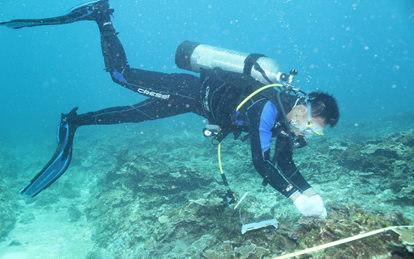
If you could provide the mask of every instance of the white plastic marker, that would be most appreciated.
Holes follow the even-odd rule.
[[[248,192],[246,192],[237,204],[234,208],[235,210],[237,208],[239,204],[243,201],[243,199],[247,196]]]

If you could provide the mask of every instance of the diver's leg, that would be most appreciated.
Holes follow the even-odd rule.
[[[77,107],[67,114],[62,114],[61,119],[58,126],[57,137],[58,146],[48,164],[19,192],[23,195],[30,197],[34,197],[53,183],[66,171],[69,166],[72,157],[73,143],[74,136],[77,128],[81,126],[92,125],[105,125],[125,123],[136,123],[164,118],[186,113],[193,111],[194,106],[189,106],[178,98],[168,101],[157,99],[148,99],[136,105],[110,108],[88,113],[77,115]]]
[[[90,125],[109,125],[125,123],[137,123],[151,120],[155,120],[174,116],[191,112],[195,112],[193,108],[196,107],[178,99],[168,101],[157,99],[148,99],[135,105],[127,106],[114,107],[78,115],[72,114],[66,118],[69,124],[75,127]]]
[[[96,16],[96,22],[99,28],[101,36],[101,45],[105,66],[105,70],[111,74],[113,81],[132,91],[146,96],[155,99],[167,100],[172,103],[179,100],[186,105],[191,106],[195,113],[202,114],[201,104],[195,100],[200,100],[199,93],[200,82],[198,77],[187,74],[168,74],[164,73],[131,68],[128,64],[126,55],[123,47],[113,26],[109,12],[101,12],[101,14]],[[195,105],[198,109],[193,109]]]
[[[112,23],[111,12],[101,10],[94,18],[99,28],[101,36],[101,45],[105,66],[105,70],[111,74],[113,81],[132,91],[153,98],[168,99],[174,96],[181,98],[193,100],[199,98],[199,90],[200,85],[199,78],[195,76],[187,74],[169,74],[138,69],[131,68],[128,64],[126,55],[117,33]]]
[[[114,10],[109,8],[108,0],[95,0],[78,5],[68,10],[66,14],[59,16],[50,18],[30,19],[18,19],[4,22],[0,22],[0,25],[6,26],[10,28],[17,29],[26,27],[30,27],[50,25],[55,25],[71,23],[79,21],[89,20],[92,21],[96,19],[95,17],[102,12],[107,12],[112,13]]]
[[[125,68],[129,68],[127,61],[126,55],[123,47],[117,36],[118,34],[115,29],[112,23],[111,16],[113,12],[109,5],[102,5],[101,8],[103,10],[99,10],[94,17],[94,21],[97,23],[101,36],[101,46],[105,64],[105,70],[110,73],[115,82],[122,83],[117,81],[117,72],[121,73]]]

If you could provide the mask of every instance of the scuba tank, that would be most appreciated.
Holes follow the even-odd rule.
[[[184,41],[177,47],[175,58],[175,63],[179,68],[194,72],[199,72],[203,69],[212,69],[217,67],[222,69],[228,71],[250,75],[257,80],[264,84],[271,84],[280,81],[288,81],[287,75],[280,72],[280,66],[276,61],[261,54],[250,54],[207,45],[200,43],[189,41]]]

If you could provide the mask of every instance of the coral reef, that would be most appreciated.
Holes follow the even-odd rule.
[[[44,209],[67,198],[69,202],[64,206],[71,224],[76,224],[85,214],[92,228],[92,238],[96,245],[88,254],[88,259],[113,258],[225,258],[267,259],[291,252],[305,249],[393,225],[411,225],[413,220],[413,161],[414,135],[412,130],[358,142],[334,138],[318,138],[305,150],[298,150],[295,160],[303,174],[324,199],[329,214],[326,220],[315,218],[302,218],[290,201],[269,187],[264,188],[260,184],[262,180],[252,167],[247,146],[236,142],[225,143],[222,148],[223,166],[232,189],[239,194],[250,192],[236,211],[221,198],[225,192],[215,158],[217,149],[204,141],[199,141],[199,136],[186,133],[192,145],[183,144],[181,134],[172,134],[166,138],[148,139],[125,137],[122,145],[97,142],[96,152],[88,152],[82,159],[75,158],[72,170],[86,173],[73,175],[70,180],[60,180],[47,190],[48,194],[22,201],[33,204],[35,209]],[[406,258],[412,255],[412,229],[401,229],[394,232],[387,232],[306,255],[300,258]],[[17,204],[13,203],[6,189],[0,185],[0,201],[5,194],[0,217],[4,217],[1,230],[10,231],[16,221]],[[277,218],[280,228],[268,227],[241,234],[242,224]],[[91,190],[86,205],[77,203],[84,191],[77,183],[92,180],[95,184]],[[20,216],[20,223],[29,222],[34,218],[33,214],[27,213]],[[97,167],[99,171],[89,166],[92,161],[98,161],[101,156],[108,156]],[[196,155],[189,157],[189,153]]]
[[[194,245],[193,251],[197,252],[204,242],[211,239],[205,237],[198,243],[193,242],[198,238],[202,238],[202,230],[197,233],[192,233],[179,226],[193,223],[201,228],[212,222],[214,218],[207,215],[213,215],[223,207],[221,199],[202,199],[191,201],[179,211],[173,204],[185,204],[191,196],[201,191],[207,192],[209,187],[214,190],[216,184],[215,179],[200,172],[195,168],[183,165],[170,166],[157,156],[153,158],[141,158],[135,153],[125,148],[114,154],[118,161],[116,167],[108,172],[101,175],[96,188],[93,192],[94,197],[87,206],[86,213],[89,220],[93,222],[96,228],[94,239],[100,247],[109,247],[105,252],[118,256],[125,256],[125,254],[137,254],[144,257],[151,253],[163,254],[163,249],[153,249],[173,234],[179,242],[171,242],[170,248],[165,247],[166,251],[173,247],[178,251],[185,251],[183,244]],[[203,217],[196,217],[198,207],[209,208]],[[90,254],[100,254],[99,248]],[[141,251],[135,251],[138,247]]]
[[[9,232],[13,229],[17,221],[18,211],[19,206],[14,197],[6,186],[3,182],[3,180],[0,180],[0,240],[6,237]]]
[[[392,230],[398,234],[399,234],[399,239],[402,243],[405,247],[406,246],[408,251],[410,252],[414,252],[414,226],[412,227],[402,227],[395,229]]]
[[[374,215],[365,212],[358,206],[350,205],[346,207],[332,207],[332,210],[326,220],[315,218],[303,218],[298,221],[299,225],[288,222],[281,224],[280,235],[276,239],[278,245],[283,245],[294,240],[297,249],[301,250],[353,236],[363,233],[391,226],[406,225],[411,223],[398,212]],[[394,253],[405,254],[409,255],[409,251],[398,239],[399,236],[390,231],[381,234],[337,246],[312,254],[312,258],[382,258]],[[309,255],[302,258],[309,258]]]
[[[380,202],[392,202],[396,205],[408,205],[414,203],[414,161],[412,158],[414,155],[414,131],[405,131],[407,132],[391,133],[380,138],[376,138],[362,142],[352,142],[348,140],[340,139],[320,139],[310,144],[311,149],[304,151],[299,150],[300,156],[299,164],[302,171],[308,170],[313,173],[307,177],[317,183],[324,184],[337,180],[343,181],[344,187],[355,188],[356,186],[361,194],[375,194]]]
[[[407,225],[412,223],[397,211],[385,213],[375,212],[368,212],[360,206],[348,202],[335,205],[328,204],[329,216],[325,219],[292,217],[291,213],[279,218],[279,230],[272,227],[260,229],[241,235],[241,221],[250,222],[272,218],[271,213],[257,213],[247,207],[260,201],[253,197],[247,197],[246,206],[241,206],[241,211],[231,209],[219,196],[225,192],[213,174],[205,174],[202,165],[169,161],[170,157],[151,156],[143,158],[136,151],[122,148],[113,154],[117,161],[116,166],[106,172],[102,172],[86,210],[86,215],[95,228],[93,237],[97,245],[89,254],[88,258],[120,257],[159,258],[244,258],[248,259],[265,258],[272,258],[285,253],[308,248],[373,230],[393,225]],[[392,252],[397,259],[410,253],[410,246],[399,241],[399,235],[393,232],[389,232],[308,255],[302,258],[353,258],[388,257]],[[328,169],[336,178],[340,170],[348,169],[355,179],[366,178],[365,182],[376,174],[362,174],[362,168],[354,165],[347,167],[348,163],[341,160],[353,156],[383,156],[385,151],[377,152],[369,144],[365,150],[363,145],[346,155],[342,154],[352,145],[344,141],[335,143],[331,140],[321,145],[331,147],[324,151],[316,149],[317,154],[312,162],[324,159],[325,163],[307,165],[308,168],[317,168],[318,177],[310,177],[314,180],[327,181],[322,176],[329,178]],[[249,155],[234,147],[223,148],[226,157],[231,157],[226,162],[227,167],[240,167],[240,163],[234,162],[232,156],[245,158]],[[402,148],[397,145],[391,147],[380,144],[379,147],[399,156],[397,161],[404,161],[407,150],[401,153],[391,151],[395,148]],[[307,159],[307,154],[301,154],[299,163]],[[196,145],[192,149],[204,148]],[[389,199],[394,197],[391,191]],[[389,170],[394,163],[389,163]],[[146,150],[150,153],[157,150]],[[389,177],[384,173],[381,177]],[[245,182],[249,179],[241,177]],[[396,176],[395,180],[402,180]],[[408,186],[404,190],[410,190]]]

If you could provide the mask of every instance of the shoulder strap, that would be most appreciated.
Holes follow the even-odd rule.
[[[246,57],[245,61],[244,62],[245,64],[243,69],[243,73],[249,75],[251,75],[252,70],[253,66],[255,70],[260,72],[263,77],[264,78],[265,78],[268,83],[271,84],[273,83],[267,76],[265,72],[262,68],[257,62],[258,59],[262,57],[268,57],[262,54],[257,54],[253,53]]]
[[[261,54],[257,54],[253,53],[253,54],[248,55],[244,61],[245,64],[243,69],[243,73],[249,75],[251,75],[251,72],[252,68],[256,62],[260,57],[266,57],[265,55]]]

